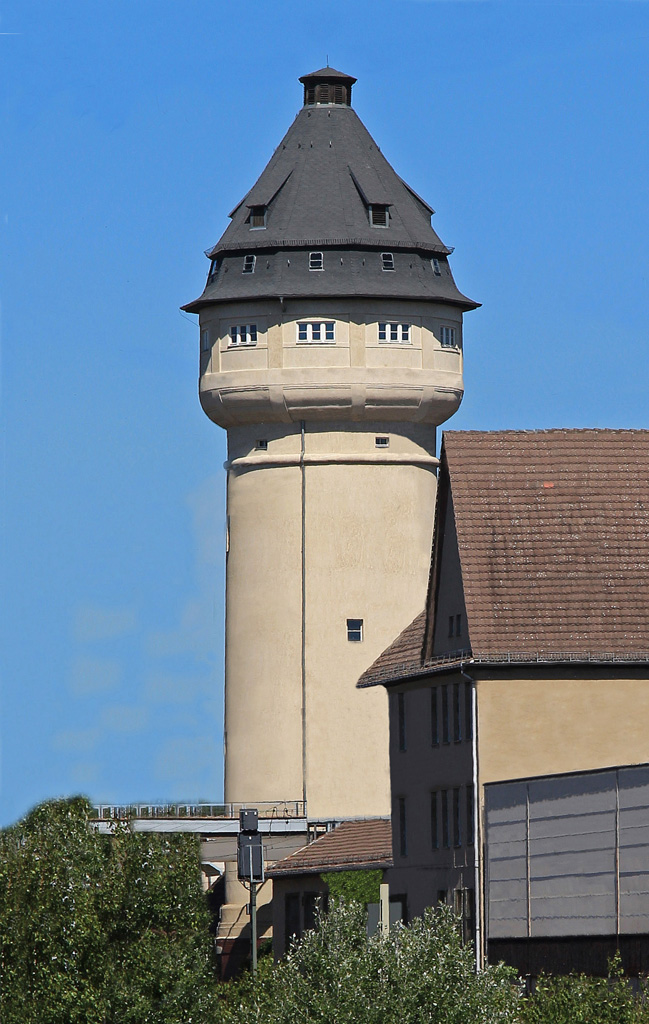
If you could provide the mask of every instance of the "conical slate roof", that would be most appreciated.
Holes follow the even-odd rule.
[[[207,255],[218,262],[202,297],[184,308],[194,311],[209,302],[274,295],[387,295],[442,300],[469,310],[477,305],[456,289],[446,260],[450,251],[431,227],[432,208],[397,175],[352,108],[343,102],[304,105],[256,183],[230,214],[231,224]],[[336,256],[325,253],[325,272],[316,275],[308,272],[308,251],[336,249]],[[328,67],[300,79],[307,84],[325,80],[356,81]],[[256,273],[242,275],[239,265],[244,255],[257,255],[260,265]],[[383,274],[379,255],[386,250],[394,254],[395,274]],[[371,208],[388,208],[387,226],[376,226]],[[262,211],[266,222],[259,228],[251,217],[253,210]],[[303,260],[289,250],[302,250]],[[434,257],[440,264],[433,269],[431,261]]]

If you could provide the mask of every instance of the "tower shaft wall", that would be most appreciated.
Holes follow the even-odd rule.
[[[421,609],[425,598],[436,486],[435,429],[422,424],[303,423],[286,428],[279,424],[229,429],[227,606],[226,617],[226,800],[250,802],[306,799],[310,819],[389,813],[388,718],[384,692],[356,690],[357,678]],[[347,619],[363,620],[361,642],[348,639]]]

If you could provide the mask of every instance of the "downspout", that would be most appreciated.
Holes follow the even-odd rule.
[[[306,782],[307,772],[306,741],[306,498],[305,475],[305,423],[303,419],[300,423],[301,438],[300,457],[301,489],[301,728],[302,750],[302,798],[304,805],[304,813],[306,817],[307,786]]]
[[[482,896],[480,858],[481,841],[480,828],[478,771],[477,714],[477,691],[475,679],[466,673],[461,666],[460,671],[462,676],[471,686],[472,747],[473,822],[474,854],[474,898],[475,920],[475,946],[476,970],[480,972],[483,968],[482,929],[481,915],[482,905]]]

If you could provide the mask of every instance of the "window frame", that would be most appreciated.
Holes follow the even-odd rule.
[[[395,272],[394,254],[391,252],[381,252],[382,270],[384,272]]]
[[[442,348],[449,349],[457,349],[460,347],[458,343],[458,328],[454,325],[441,324],[440,327],[440,344]],[[448,340],[449,336],[451,340]]]
[[[228,341],[228,348],[255,347],[257,344],[259,332],[256,324],[235,324],[229,326]],[[244,340],[240,340],[242,336],[242,332],[245,332]]]
[[[248,218],[249,224],[249,230],[265,230],[267,226],[267,206],[262,204],[259,204],[249,207],[249,214]],[[262,211],[261,215],[263,218],[263,224],[256,224],[252,221],[260,217],[259,211]]]
[[[297,321],[296,326],[296,343],[301,345],[312,344],[336,344],[335,333],[336,321],[326,320],[308,321]],[[320,335],[324,334],[324,337],[318,337],[314,338],[314,329],[317,329]],[[301,329],[304,328],[305,337],[300,337]],[[332,336],[327,337],[328,333]]]
[[[313,251],[309,253],[309,272],[324,272],[324,251]]]
[[[248,254],[243,257],[243,263],[242,274],[252,274],[255,272],[256,262],[256,254]]]
[[[431,258],[431,266],[433,270],[435,276],[441,276],[441,272],[440,263],[439,259],[435,258]]]
[[[348,642],[357,643],[363,642],[364,636],[364,620],[361,618],[350,618],[346,619],[347,637]],[[351,634],[357,634],[357,636]]]
[[[390,224],[390,204],[375,204],[369,203],[368,210],[369,222],[371,226],[383,229],[389,228]],[[374,220],[375,214],[381,216],[381,212],[385,218],[384,223],[377,222]]]
[[[388,321],[384,322],[377,322],[377,338],[379,344],[389,344],[412,345],[412,340],[411,331],[413,325],[410,323]]]

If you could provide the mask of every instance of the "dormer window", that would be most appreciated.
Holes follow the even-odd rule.
[[[371,226],[389,228],[389,209],[387,205],[379,204],[371,204],[369,207],[369,218]]]
[[[245,255],[243,263],[243,273],[254,273],[256,261],[256,255]]]
[[[250,229],[262,229],[266,228],[266,216],[267,210],[266,206],[259,205],[250,207],[248,221],[250,225]]]
[[[431,265],[435,276],[441,276],[441,272],[439,260],[436,258],[431,258]]]
[[[211,262],[208,274],[208,282],[211,282],[216,276],[218,272],[220,265],[220,261],[217,259],[213,259]]]
[[[324,271],[323,257],[323,253],[321,252],[309,252],[309,271]]]
[[[384,271],[393,271],[395,270],[393,253],[385,252],[381,253],[382,269]]]

